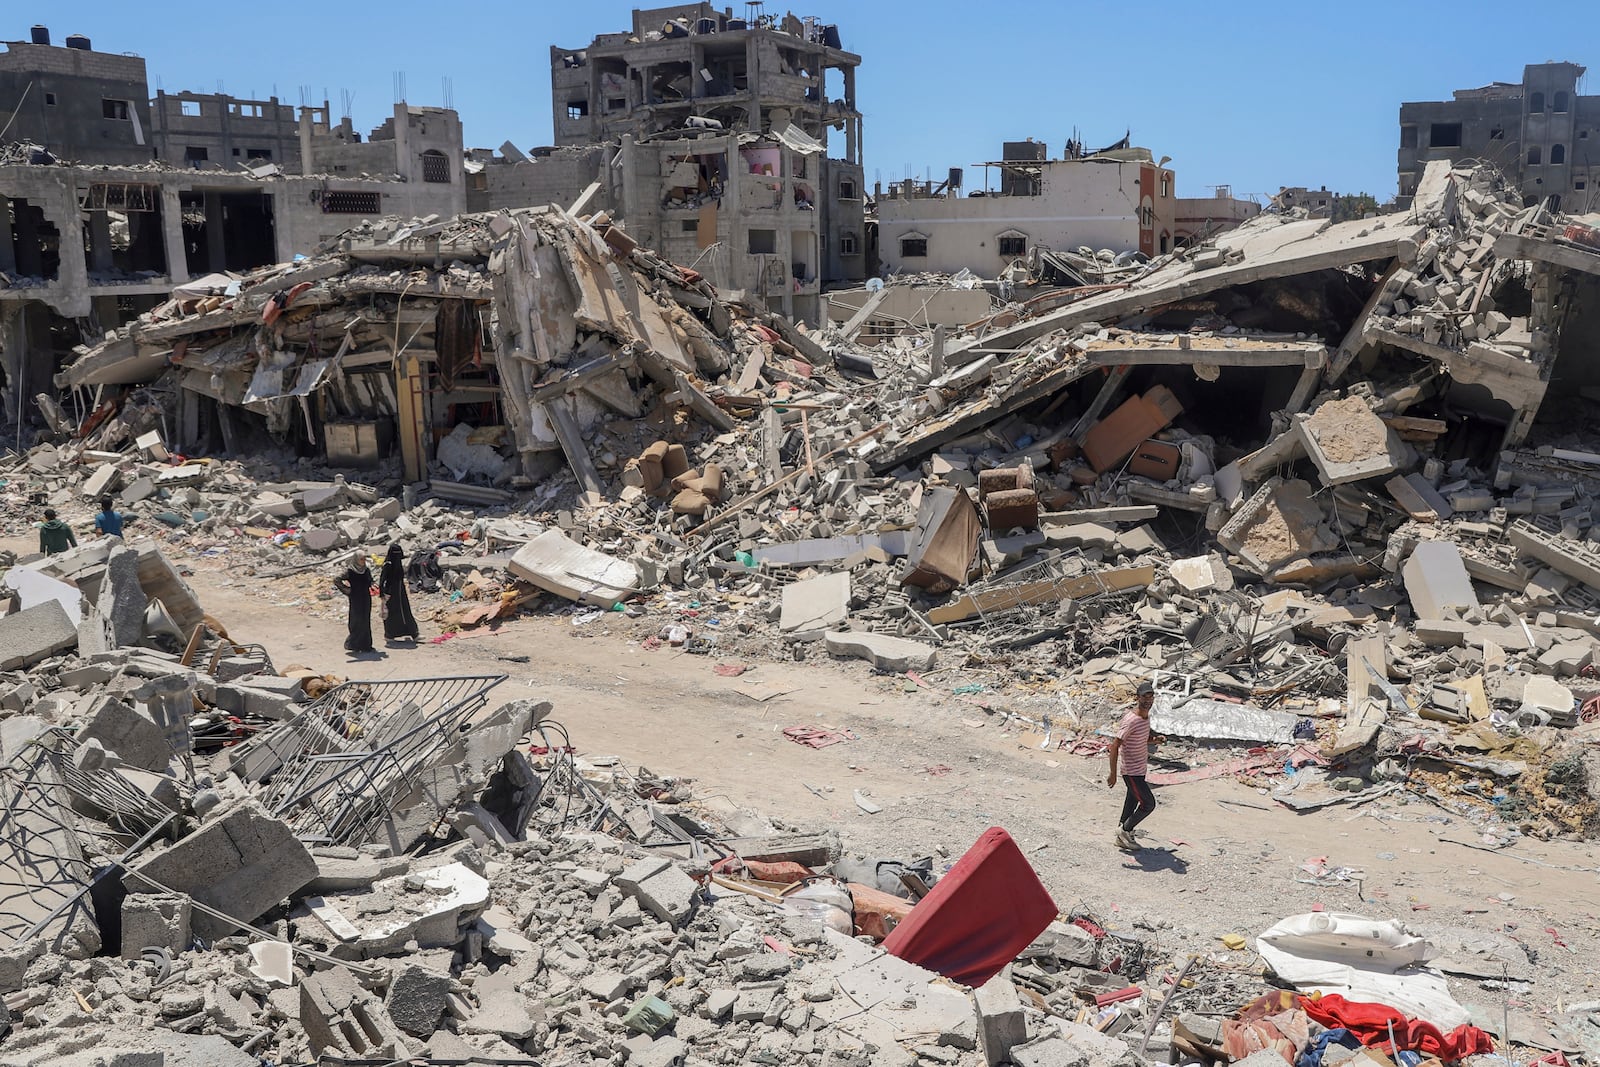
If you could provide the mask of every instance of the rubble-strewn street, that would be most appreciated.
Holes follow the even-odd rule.
[[[223,189],[181,189],[165,134],[80,161],[26,141],[0,152],[5,191],[0,321],[0,814],[0,1065],[675,1064],[1312,1067],[1564,1067],[1600,1057],[1595,841],[1600,837],[1600,453],[1593,444],[1600,228],[1483,157],[1420,158],[1383,212],[1288,187],[1264,213],[1217,192],[1228,226],[1155,236],[1155,208],[1056,248],[1009,229],[995,238],[1003,269],[981,277],[943,242],[999,199],[1050,201],[1071,180],[1172,201],[1169,162],[1124,139],[1100,151],[1007,141],[998,190],[961,198],[961,173],[864,195],[853,55],[832,25],[697,6],[634,12],[634,29],[551,55],[559,151],[462,154],[455,112],[400,105],[368,141],[303,105],[293,170],[258,155]],[[850,265],[862,221],[884,226],[883,279]],[[84,215],[82,241],[41,237],[58,211]],[[297,198],[316,170],[361,173]],[[1433,125],[1435,147],[1462,147],[1462,128]],[[166,273],[132,266],[162,244]]]

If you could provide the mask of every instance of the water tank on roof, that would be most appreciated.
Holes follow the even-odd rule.
[[[64,41],[64,45],[68,48],[87,51],[92,50],[90,38],[84,35],[78,34],[67,35]]]
[[[51,42],[49,27],[37,24],[31,27],[31,42],[36,45],[49,45]]]
[[[715,20],[710,18],[701,18],[696,21],[695,28],[695,33],[703,35],[717,32],[717,24]]]
[[[948,171],[947,184],[951,192],[962,188],[964,176],[963,169],[959,167],[950,167]]]

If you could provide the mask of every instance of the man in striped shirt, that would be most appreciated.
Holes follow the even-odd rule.
[[[1146,779],[1151,738],[1149,717],[1154,700],[1154,686],[1149,682],[1143,682],[1136,688],[1136,706],[1124,715],[1109,750],[1110,769],[1107,781],[1108,788],[1116,788],[1120,763],[1121,776],[1126,788],[1126,795],[1115,840],[1117,847],[1128,852],[1138,851],[1139,846],[1133,834],[1135,827],[1155,810],[1156,802]]]

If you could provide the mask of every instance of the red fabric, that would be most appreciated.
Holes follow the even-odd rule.
[[[886,952],[970,986],[980,986],[1013,960],[1055,919],[1058,909],[1025,857],[1007,832],[997,827],[988,829],[882,943]]]
[[[1383,1004],[1349,1001],[1337,994],[1329,994],[1316,999],[1300,997],[1300,1005],[1311,1018],[1329,1028],[1343,1027],[1351,1031],[1364,1045],[1387,1046],[1391,1022],[1399,1051],[1414,1051],[1450,1062],[1458,1061],[1470,1055],[1493,1052],[1493,1038],[1483,1030],[1464,1024],[1446,1034],[1430,1023],[1409,1018],[1400,1011]],[[1391,1055],[1397,1049],[1386,1049]]]

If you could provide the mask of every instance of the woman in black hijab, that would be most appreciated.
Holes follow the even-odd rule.
[[[363,552],[358,551],[343,574],[335,580],[335,587],[348,598],[348,635],[344,646],[349,652],[361,653],[374,651],[370,621],[372,576]]]
[[[410,606],[405,576],[406,570],[403,550],[398,543],[389,546],[379,577],[379,591],[383,607],[385,637],[389,640],[409,639],[414,642],[419,639],[419,630]]]

